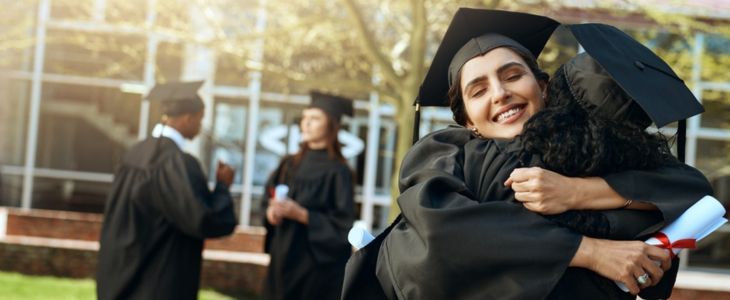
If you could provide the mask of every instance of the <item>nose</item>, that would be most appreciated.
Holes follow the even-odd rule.
[[[492,98],[491,96],[492,103],[497,104],[505,104],[502,102],[504,102],[509,98],[511,94],[507,87],[500,82],[496,82],[492,84],[491,92],[492,90]]]

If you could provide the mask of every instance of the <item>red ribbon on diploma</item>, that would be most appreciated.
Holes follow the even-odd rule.
[[[673,249],[696,249],[696,239],[683,239],[672,242],[669,239],[663,232],[658,232],[653,236],[662,243],[656,246],[661,248],[670,250],[670,254],[673,258],[675,255]]]

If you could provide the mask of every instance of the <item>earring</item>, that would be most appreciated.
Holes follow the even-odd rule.
[[[473,136],[474,134],[477,138],[484,139],[484,138],[478,131],[476,127],[470,127],[472,128],[467,128],[472,132]]]

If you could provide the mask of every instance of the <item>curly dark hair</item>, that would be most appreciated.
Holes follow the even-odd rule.
[[[646,122],[618,122],[591,113],[591,104],[575,100],[570,91],[562,66],[554,75],[548,86],[546,107],[531,117],[524,126],[523,132],[520,136],[523,146],[520,158],[524,165],[528,165],[534,153],[542,159],[539,166],[568,176],[593,176],[630,169],[650,169],[655,168],[673,159],[666,138],[659,134],[651,134],[646,131]],[[637,105],[634,101],[632,105]]]
[[[461,89],[461,68],[455,77],[454,81],[449,88],[448,93],[449,104],[453,114],[453,118],[456,123],[464,127],[469,119],[465,109]],[[549,76],[547,73],[540,69],[536,60],[532,54],[518,48],[510,46],[502,46],[513,51],[524,60],[536,79],[539,81],[548,82]]]

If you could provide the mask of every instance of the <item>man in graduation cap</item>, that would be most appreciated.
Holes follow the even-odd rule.
[[[107,200],[101,237],[96,280],[97,298],[102,299],[196,299],[199,287],[202,253],[205,238],[228,235],[233,231],[237,223],[229,190],[235,172],[228,166],[219,162],[216,176],[217,180],[214,190],[209,190],[206,177],[198,160],[182,150],[186,139],[193,139],[200,131],[204,105],[197,92],[202,82],[178,82],[156,85],[146,97],[151,101],[160,102],[163,114],[161,124],[157,125],[152,136],[137,144],[123,157],[120,168],[115,175],[112,190]]]
[[[493,137],[484,126],[477,131],[458,126],[431,134],[415,144],[404,160],[400,175],[401,195],[397,201],[403,213],[396,222],[370,244],[353,255],[348,264],[343,299],[358,299],[357,292],[370,291],[372,297],[407,299],[539,299],[548,297],[559,282],[571,279],[564,277],[568,267],[583,267],[607,277],[631,284],[632,294],[647,286],[638,281],[651,269],[651,276],[658,281],[661,273],[647,257],[668,259],[669,254],[638,242],[625,242],[589,239],[548,221],[541,216],[524,208],[520,203],[509,202],[507,193],[484,199],[466,183],[464,177],[509,176],[496,164],[486,170],[465,161],[467,143],[482,136]],[[504,65],[495,65],[499,78],[472,73],[464,84],[497,81],[514,82],[516,72],[534,81],[547,80],[528,61],[535,60],[558,23],[548,18],[520,13],[460,8],[451,24],[424,81],[417,101],[422,105],[447,105],[446,94],[460,79],[464,66],[477,57],[482,58],[494,49],[509,47],[522,54],[522,62],[516,58]],[[683,165],[673,165],[658,170],[621,172],[597,181],[619,196],[609,198],[614,208],[686,196],[695,201],[712,190],[700,172]],[[524,122],[542,108],[523,103],[501,113],[509,114],[504,120],[521,121],[520,126],[504,126],[513,136],[521,131]],[[475,123],[485,121],[471,118],[462,102],[452,102],[451,108],[458,124],[476,129]],[[617,250],[627,245],[645,251],[638,262],[621,259]],[[503,102],[524,102],[518,92],[498,88],[497,92],[504,92]],[[565,180],[569,189],[585,191],[589,181],[580,181],[579,186]],[[631,266],[631,273],[619,274],[617,266]],[[503,181],[490,181],[491,186],[482,186],[487,190],[503,185]],[[500,151],[490,151],[477,158],[489,159]],[[682,208],[676,208],[664,220],[671,221]],[[539,99],[540,92],[529,96]],[[481,96],[480,91],[468,96]],[[500,123],[501,118],[488,119]]]

